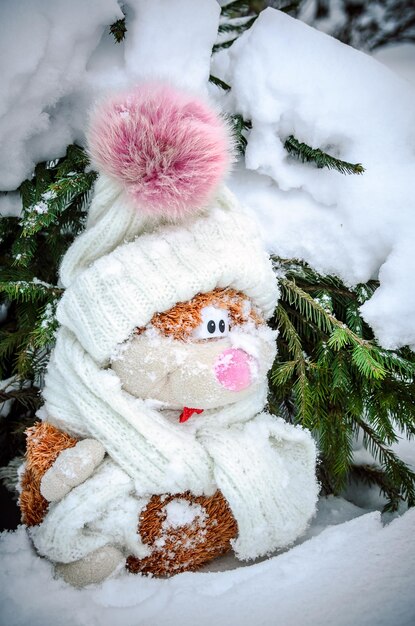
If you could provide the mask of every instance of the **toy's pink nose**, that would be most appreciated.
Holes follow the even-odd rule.
[[[227,349],[218,356],[214,365],[214,369],[216,377],[220,384],[227,389],[233,391],[240,391],[251,385],[252,377],[250,365],[251,358],[245,351],[238,349]]]

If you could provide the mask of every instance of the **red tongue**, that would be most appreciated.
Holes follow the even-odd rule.
[[[203,409],[192,408],[184,407],[184,408],[180,416],[179,421],[181,423],[186,422],[194,413],[199,414],[203,413]]]

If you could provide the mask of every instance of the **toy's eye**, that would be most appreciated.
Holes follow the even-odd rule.
[[[194,329],[192,336],[197,339],[203,339],[222,338],[228,335],[229,331],[229,315],[227,310],[222,308],[210,306],[206,306],[201,311],[201,315],[202,321],[197,328]]]

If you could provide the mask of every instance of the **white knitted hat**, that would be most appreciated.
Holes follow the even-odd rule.
[[[112,100],[96,112],[90,132],[91,153],[100,168],[104,170],[97,182],[86,230],[74,243],[66,254],[61,267],[61,281],[67,289],[58,307],[58,321],[73,332],[82,346],[99,365],[107,364],[117,345],[126,340],[136,327],[145,326],[155,313],[164,312],[176,304],[213,289],[231,287],[246,294],[267,320],[274,310],[278,293],[269,258],[263,249],[255,224],[241,211],[236,199],[220,182],[228,167],[232,145],[226,125],[205,105],[196,113],[202,121],[193,135],[180,139],[180,171],[171,173],[172,166],[154,145],[161,137],[151,137],[143,147],[139,132],[147,135],[161,124],[156,120],[150,130],[141,120],[149,116],[148,99],[161,100],[168,112],[168,137],[177,112],[194,106],[195,99],[175,100],[177,93],[155,86]],[[120,134],[121,147],[125,149],[125,128],[118,128],[127,122],[132,124],[129,152],[137,151],[137,142],[153,164],[150,178],[151,194],[143,183],[137,192],[137,176],[143,176],[144,165],[139,163],[141,169],[137,172],[138,155],[134,152],[134,167],[118,163],[120,146],[116,145],[110,155],[108,147],[116,133]],[[196,114],[192,108],[191,119],[187,114],[177,122],[180,130],[192,124]],[[162,189],[154,185],[155,168],[161,169]],[[168,145],[169,158],[176,146],[178,130]],[[142,98],[147,108],[137,114],[137,99]],[[213,128],[214,133],[205,146],[202,141]],[[129,181],[125,170],[134,168]],[[187,140],[187,152],[183,157],[183,146]],[[155,165],[153,151],[161,163]],[[195,198],[201,204],[190,207]],[[199,179],[203,181],[202,190],[198,189]],[[212,176],[212,162],[217,164]],[[203,150],[203,159],[197,154]]]
[[[232,210],[233,198],[222,190],[220,204],[228,204],[228,209],[220,208],[219,201],[209,212],[182,225],[164,225],[153,232],[140,235],[132,242],[119,246],[112,252],[100,258],[79,274],[67,288],[58,308],[58,321],[73,332],[86,351],[102,365],[107,362],[117,345],[127,339],[135,328],[145,326],[156,312],[166,311],[178,302],[188,301],[198,293],[207,292],[215,288],[231,287],[248,295],[265,318],[269,318],[274,309],[277,295],[276,283],[268,257],[264,251],[254,224],[247,216]],[[69,262],[65,258],[64,268],[67,273]],[[79,240],[78,247],[85,242]]]

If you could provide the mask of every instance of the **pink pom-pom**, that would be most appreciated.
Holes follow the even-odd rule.
[[[203,101],[167,85],[145,84],[127,93],[112,97],[97,107],[92,117],[88,134],[89,151],[94,165],[104,173],[120,182],[137,207],[144,212],[157,214],[171,220],[181,219],[205,206],[228,170],[232,159],[232,144],[231,133],[223,119]]]

